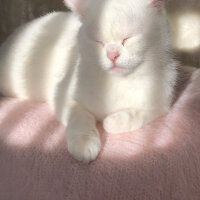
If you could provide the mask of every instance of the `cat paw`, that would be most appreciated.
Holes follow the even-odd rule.
[[[97,132],[97,134],[87,135],[74,135],[72,139],[71,137],[69,141],[68,139],[68,150],[71,155],[76,159],[85,163],[88,163],[96,159],[99,153],[101,145],[101,142],[99,137]]]
[[[115,113],[106,117],[103,121],[103,126],[104,128],[108,133],[115,134],[131,131],[133,127],[134,119],[134,113],[126,111],[120,111],[122,112]]]

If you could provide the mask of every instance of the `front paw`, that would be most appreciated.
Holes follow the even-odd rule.
[[[88,163],[91,161],[95,160],[99,153],[101,145],[101,142],[97,130],[93,130],[93,133],[86,134],[82,134],[76,135],[76,133],[72,136],[69,138],[67,138],[68,150],[71,155],[76,159],[83,162]]]
[[[104,119],[103,124],[104,129],[108,132],[114,134],[116,134],[130,131],[131,129],[132,131],[134,121],[135,113],[126,111],[120,111],[122,112],[115,113],[111,115],[110,115]]]

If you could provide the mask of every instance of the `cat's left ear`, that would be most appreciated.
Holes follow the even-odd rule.
[[[149,5],[150,7],[154,7],[159,9],[163,7],[164,3],[164,0],[154,0],[152,1],[151,1]]]
[[[74,12],[78,14],[79,15],[83,15],[83,13],[87,5],[89,0],[64,0],[64,4]]]

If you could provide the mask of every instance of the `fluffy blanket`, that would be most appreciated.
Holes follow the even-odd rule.
[[[110,135],[104,132],[100,124],[99,127],[102,138],[102,150],[97,160],[89,164],[84,164],[76,161],[68,154],[66,144],[64,133],[64,127],[57,121],[47,105],[43,103],[22,100],[10,98],[0,98],[0,200],[196,200],[200,199],[200,70],[196,70],[193,74],[187,86],[174,105],[170,113],[140,130],[132,132],[115,135]]]

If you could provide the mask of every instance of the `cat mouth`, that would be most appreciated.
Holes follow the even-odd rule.
[[[122,67],[115,64],[110,68],[110,72],[115,74],[116,75],[127,75],[131,73],[130,69],[126,68],[127,67]]]
[[[124,70],[124,68],[116,65],[117,64],[114,64],[111,69],[113,71],[120,72]]]

